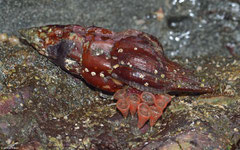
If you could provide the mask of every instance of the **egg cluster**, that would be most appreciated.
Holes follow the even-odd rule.
[[[171,96],[167,94],[163,95],[158,94],[156,95],[151,94],[153,93],[148,92],[144,92],[136,91],[138,92],[133,92],[128,89],[122,89],[117,91],[114,95],[114,99],[118,100],[117,101],[116,105],[118,110],[120,111],[125,118],[128,116],[129,112],[133,117],[137,111],[138,119],[138,128],[142,128],[147,121],[149,120],[150,124],[151,127],[155,125],[157,121],[161,116],[163,112],[163,111],[171,100]]]

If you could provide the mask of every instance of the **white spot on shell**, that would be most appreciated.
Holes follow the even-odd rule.
[[[156,70],[154,70],[154,74],[157,74],[159,72]]]
[[[101,88],[105,89],[110,89],[110,86],[108,85],[106,85]]]
[[[100,74],[100,77],[105,77],[105,76],[102,71]]]
[[[121,47],[119,50],[118,48],[118,53],[122,53],[123,51],[123,49]]]
[[[96,52],[96,56],[98,56],[102,54],[103,54],[103,50],[102,50],[98,52]]]
[[[163,74],[160,75],[162,76],[160,77],[165,78],[165,75]]]
[[[76,63],[76,61],[69,59],[65,59],[65,63],[68,65],[70,65]]]
[[[96,72],[91,72],[91,75],[94,76],[96,75]]]
[[[149,84],[147,81],[145,84],[144,82],[144,86],[148,86]]]
[[[132,67],[132,63],[131,65],[128,61],[127,65],[130,67]]]
[[[117,64],[112,67],[115,69],[119,67],[119,64]]]
[[[134,50],[138,50],[138,48],[136,47],[134,47]]]
[[[145,77],[143,76],[145,75],[141,74],[138,76],[142,79]]]
[[[117,60],[117,57],[113,56],[112,59]]]
[[[83,69],[87,72],[89,72],[88,68]]]
[[[77,73],[80,73],[80,69],[78,68],[75,69]]]

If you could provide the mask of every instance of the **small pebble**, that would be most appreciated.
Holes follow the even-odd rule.
[[[197,72],[201,71],[202,69],[201,65],[200,67],[199,65],[196,70],[197,70]]]
[[[1,33],[0,36],[0,42],[6,42],[8,39],[8,35],[5,33]]]
[[[8,39],[11,45],[12,43],[13,47],[14,45],[18,45],[20,43],[19,39],[15,36],[11,36],[13,37],[9,37]]]
[[[155,14],[157,17],[156,16],[157,20],[161,21],[164,17],[164,13],[162,8],[159,8],[158,11],[155,12]]]
[[[135,21],[136,25],[141,25],[145,23],[145,20],[141,19]]]

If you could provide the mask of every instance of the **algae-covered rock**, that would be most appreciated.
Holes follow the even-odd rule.
[[[75,0],[68,1],[64,0],[54,1],[41,0],[37,1],[21,1],[9,0],[0,2],[0,32],[6,32],[0,34],[0,149],[115,149],[133,149],[137,150],[146,149],[225,149],[234,150],[240,148],[240,94],[239,25],[240,16],[239,12],[240,4],[239,0],[223,0],[219,1],[209,0],[182,1],[136,0],[128,0],[124,1],[114,0],[110,2],[94,0],[93,1]],[[147,32],[157,37],[163,45],[166,55],[175,61],[195,71],[207,82],[214,86],[215,92],[205,95],[175,95],[162,116],[154,127],[150,128],[149,123],[139,130],[137,126],[137,116],[124,119],[117,110],[112,96],[97,90],[78,79],[71,76],[37,53],[33,48],[17,37],[17,30],[44,25],[48,24],[78,24],[84,26],[96,25],[116,31],[125,30],[131,28]]]

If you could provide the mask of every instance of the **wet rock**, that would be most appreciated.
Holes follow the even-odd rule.
[[[225,45],[233,46],[233,52],[238,55],[239,44],[239,21],[239,2],[235,0],[213,1],[183,1],[173,1],[167,4],[161,1],[153,1],[147,5],[143,3],[135,8],[130,8],[129,1],[123,2],[115,1],[106,5],[105,1],[99,3],[98,7],[90,5],[80,13],[79,5],[86,4],[73,1],[66,3],[58,3],[56,11],[61,15],[56,15],[55,10],[49,9],[57,3],[50,2],[49,7],[43,8],[45,2],[41,1],[30,3],[29,7],[23,7],[26,11],[17,11],[22,10],[21,6],[26,6],[29,2],[14,2],[10,0],[2,2],[7,5],[0,5],[2,11],[8,10],[9,14],[24,13],[20,15],[9,15],[6,21],[1,21],[1,31],[15,33],[17,29],[32,26],[37,26],[54,22],[68,24],[72,22],[89,25],[96,21],[98,26],[108,27],[117,31],[129,28],[141,29],[160,38],[169,56],[176,56],[175,61],[197,71],[202,77],[216,85],[216,92],[208,95],[188,96],[175,96],[155,127],[151,129],[148,124],[141,130],[136,128],[137,117],[123,119],[122,115],[117,111],[111,96],[99,96],[100,92],[93,89],[80,80],[72,77],[35,52],[31,47],[22,43],[12,44],[7,40],[12,35],[1,34],[0,51],[0,97],[6,96],[8,99],[1,99],[2,107],[6,102],[11,102],[8,108],[0,117],[0,148],[37,148],[50,149],[55,147],[69,149],[85,149],[89,148],[122,149],[201,149],[205,146],[210,149],[240,149],[240,131],[240,107],[240,78],[239,74],[240,64],[238,57],[234,56],[226,49]],[[145,17],[155,12],[161,7],[165,17],[160,21],[153,17]],[[102,13],[106,8],[111,8],[110,12]],[[71,12],[65,6],[74,8]],[[136,20],[141,20],[140,24],[136,25]],[[36,5],[42,6],[34,11]],[[19,9],[13,9],[14,5]],[[93,11],[88,13],[87,9]],[[115,11],[120,9],[125,11]],[[132,16],[137,16],[134,20]]]

